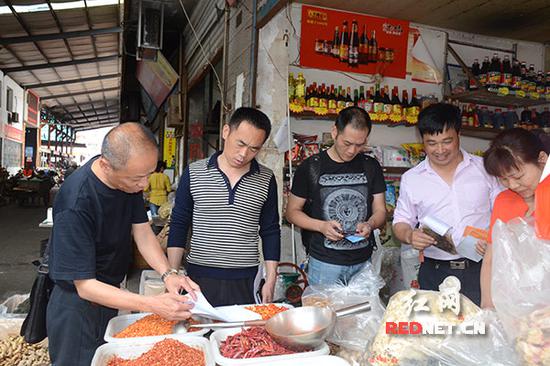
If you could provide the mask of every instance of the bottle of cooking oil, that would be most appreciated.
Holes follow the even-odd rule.
[[[292,103],[293,103],[296,95],[295,94],[296,81],[293,75],[293,73],[289,73],[288,80],[288,94],[289,102]]]

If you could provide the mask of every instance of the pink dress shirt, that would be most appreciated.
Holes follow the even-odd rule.
[[[394,214],[393,224],[406,223],[414,228],[425,216],[432,216],[450,225],[452,238],[456,246],[460,243],[466,226],[472,226],[482,229],[488,229],[490,224],[491,210],[495,198],[503,189],[495,178],[488,175],[483,166],[482,158],[472,155],[461,149],[463,156],[463,161],[458,165],[451,185],[447,184],[432,168],[427,159],[405,173],[402,177],[400,186],[399,197]],[[431,246],[424,250],[424,255],[430,258],[442,260],[452,260],[462,257],[458,255],[452,255],[435,247]]]

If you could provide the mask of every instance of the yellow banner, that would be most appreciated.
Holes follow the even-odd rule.
[[[167,168],[175,168],[176,164],[176,145],[177,141],[175,135],[175,128],[170,128],[165,128],[163,146],[163,157]]]

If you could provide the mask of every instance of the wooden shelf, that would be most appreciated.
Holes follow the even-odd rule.
[[[409,167],[389,167],[383,166],[385,167],[382,167],[384,173],[387,174],[403,174],[409,170],[411,168]]]
[[[314,112],[310,111],[305,111],[300,113],[290,112],[290,116],[302,120],[324,120],[335,121],[338,115],[336,114],[319,115]],[[397,124],[391,121],[387,120],[388,121],[372,121],[372,125],[385,125],[389,127],[413,127],[414,125],[407,124],[403,123],[399,123]]]
[[[516,108],[521,107],[528,107],[549,104],[549,102],[543,98],[538,100],[527,98],[520,98],[513,96],[500,96],[485,89],[480,89],[478,90],[465,92],[460,94],[450,95],[449,98],[457,100],[464,103],[469,103],[502,107],[512,106]]]
[[[490,140],[494,139],[499,133],[503,131],[503,130],[486,127],[479,127],[461,126],[461,135],[464,136],[479,138],[483,139]]]

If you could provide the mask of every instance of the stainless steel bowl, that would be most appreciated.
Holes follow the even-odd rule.
[[[331,334],[334,328],[336,320],[336,313],[329,308],[308,307],[310,306],[288,310],[280,313],[272,317],[266,324],[266,329],[276,342],[291,349],[309,349],[314,348],[322,344],[325,338]]]

